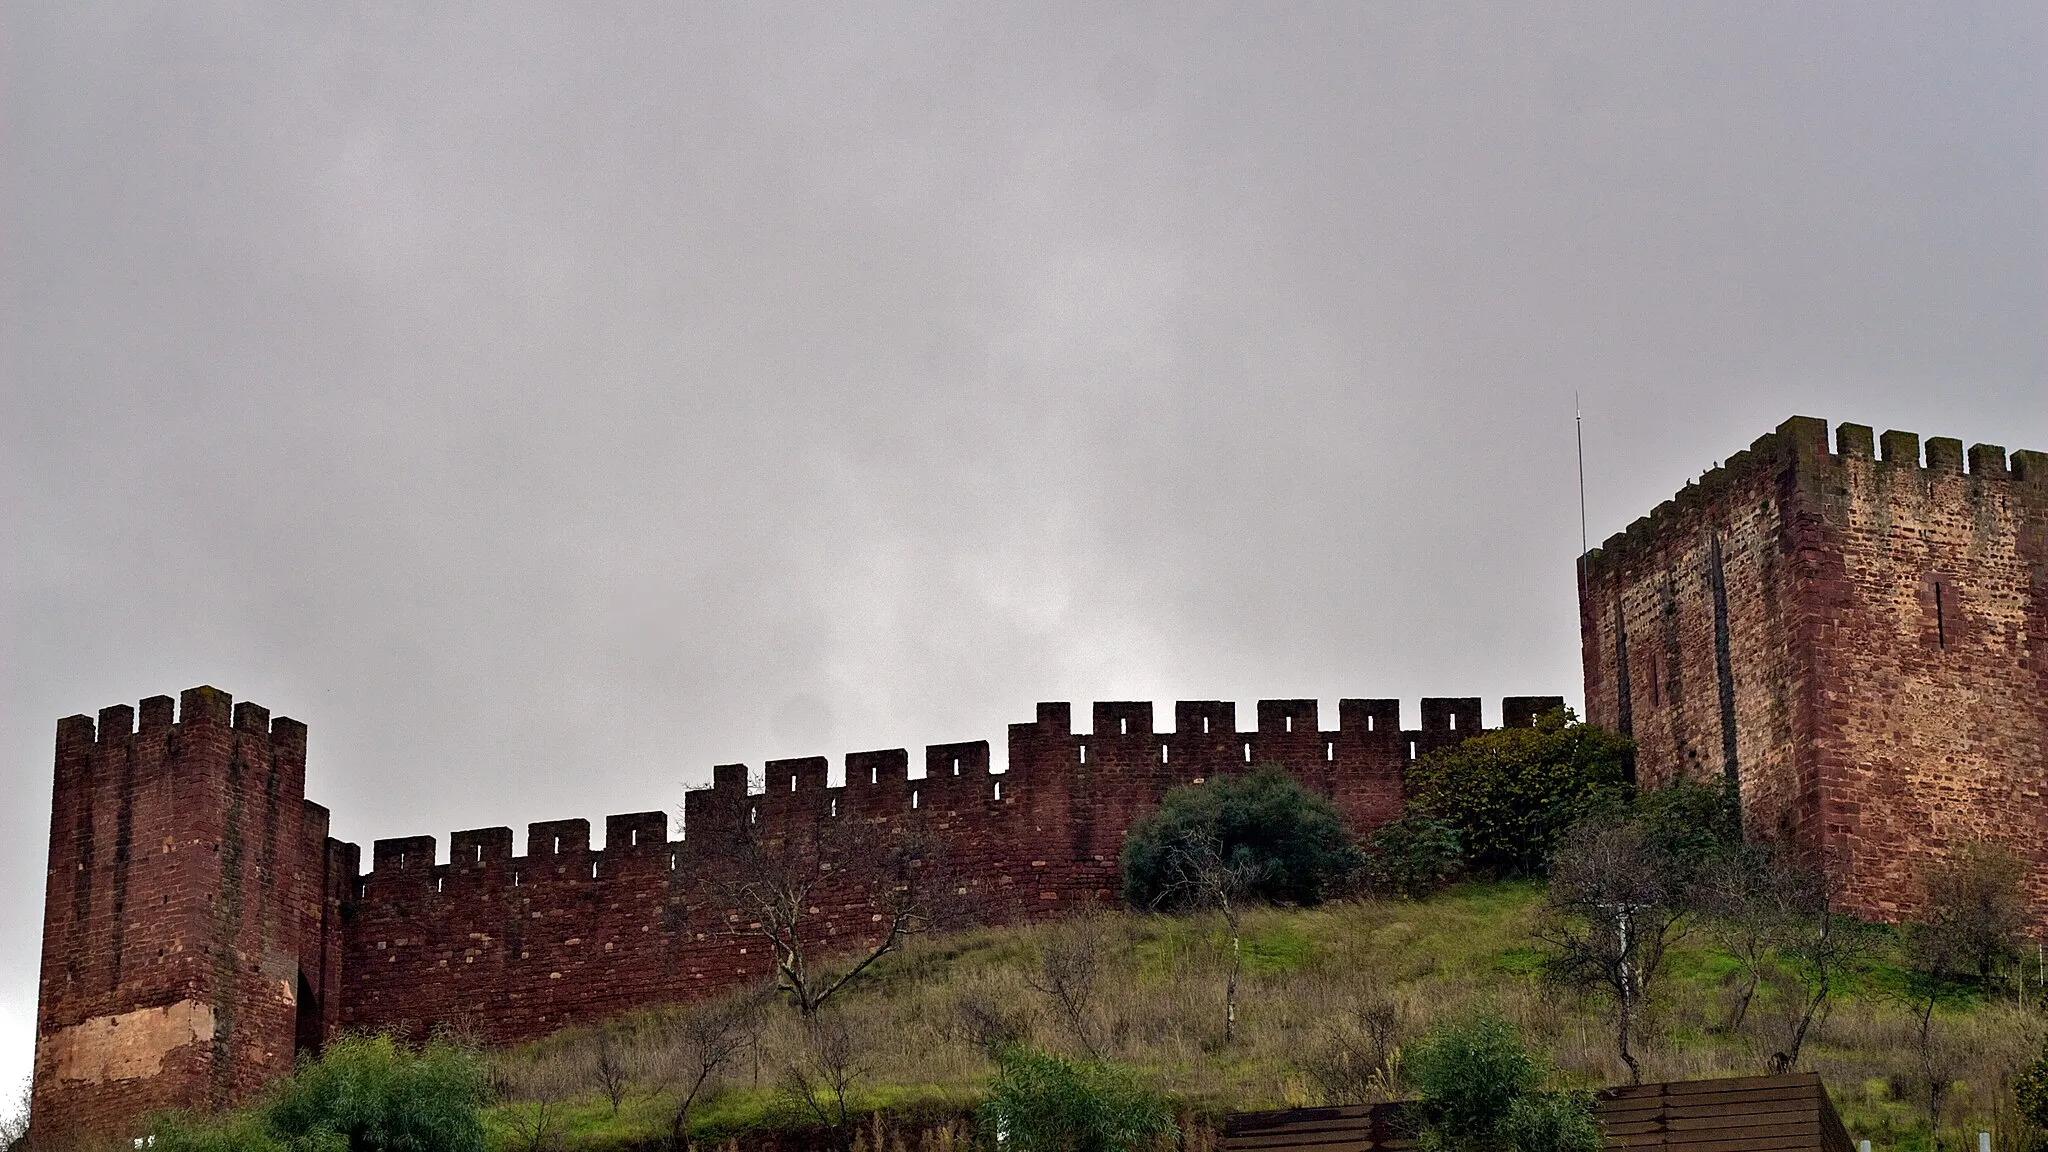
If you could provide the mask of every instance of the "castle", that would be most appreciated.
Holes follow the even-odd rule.
[[[844,786],[828,787],[825,757],[770,761],[755,789],[743,764],[716,766],[711,787],[685,793],[683,838],[671,841],[664,811],[608,816],[600,850],[585,819],[530,823],[520,856],[509,827],[454,832],[443,864],[435,836],[377,840],[365,875],[357,846],[328,837],[328,811],[304,798],[306,727],[207,686],[59,721],[32,1117],[42,1148],[81,1132],[127,1134],[155,1107],[221,1107],[247,1099],[340,1030],[388,1030],[417,1037],[452,1024],[499,1043],[535,1038],[573,1023],[760,980],[772,971],[761,941],[728,928],[734,913],[716,886],[734,867],[711,830],[742,820],[772,840],[836,821],[925,837],[954,904],[986,923],[1045,916],[1114,899],[1123,832],[1171,786],[1276,763],[1364,830],[1400,815],[1404,770],[1416,757],[1480,731],[1479,699],[1424,699],[1419,729],[1403,730],[1398,700],[1341,700],[1336,729],[1322,730],[1316,700],[1261,700],[1254,730],[1241,731],[1231,702],[1178,702],[1172,732],[1156,732],[1151,702],[1097,702],[1089,732],[1075,734],[1068,703],[1039,704],[1036,721],[1010,726],[1008,771],[991,774],[988,741],[927,746],[918,777],[904,748],[846,755]],[[819,936],[857,941],[873,931],[861,892],[820,892]],[[1528,725],[1562,698],[1517,696],[1502,703],[1507,725]]]
[[[517,1041],[642,1005],[689,997],[765,976],[770,957],[727,928],[733,913],[710,884],[733,866],[699,830],[740,819],[774,837],[841,820],[926,840],[953,896],[985,923],[1046,916],[1114,898],[1123,832],[1171,786],[1274,762],[1366,832],[1400,814],[1407,765],[1480,729],[1477,699],[1424,699],[1419,729],[1403,730],[1396,700],[1342,700],[1335,730],[1322,730],[1313,700],[1261,700],[1254,729],[1240,732],[1231,703],[1179,702],[1172,732],[1156,732],[1150,702],[1096,703],[1089,732],[1074,733],[1068,704],[1040,704],[1035,722],[1010,726],[1008,772],[991,774],[987,741],[927,746],[919,777],[905,749],[848,754],[843,787],[828,787],[823,757],[769,762],[758,790],[742,764],[715,767],[712,786],[686,794],[682,840],[661,811],[608,817],[600,850],[583,819],[529,824],[523,856],[507,827],[454,832],[445,864],[434,836],[376,841],[366,874],[357,847],[329,838],[326,810],[304,799],[305,726],[205,686],[58,722],[34,1088],[34,1130],[45,1148],[83,1133],[126,1134],[156,1106],[218,1107],[245,1100],[339,1030],[383,1028],[414,1035],[457,1023],[496,1041]],[[2048,906],[2041,832],[2048,719],[2048,456],[1978,445],[1965,454],[1957,441],[1885,433],[1880,459],[1869,428],[1842,424],[1831,453],[1824,422],[1795,417],[1581,560],[1579,588],[1588,719],[1635,737],[1640,781],[1722,777],[1737,783],[1749,833],[1782,840],[1833,875],[1852,909],[1883,918],[1912,911],[1918,867],[1958,839],[1999,838],[2028,856],[2037,905]],[[817,930],[849,941],[873,932],[866,902],[826,893]],[[1561,699],[1516,696],[1503,701],[1503,723],[1524,726]]]

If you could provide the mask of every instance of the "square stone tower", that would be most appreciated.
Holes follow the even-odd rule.
[[[33,1136],[39,1150],[134,1136],[147,1112],[160,1108],[214,1109],[241,1101],[292,1067],[296,1048],[318,1046],[338,1011],[340,898],[353,865],[344,846],[327,838],[327,810],[304,801],[306,727],[206,686],[185,691],[178,705],[165,695],[142,700],[139,711],[124,704],[58,723],[32,1104]]]
[[[1888,919],[1912,913],[1918,903],[1920,870],[1952,844],[1978,839],[2002,842],[2030,862],[2036,906],[2048,910],[2048,555],[2048,456],[1980,444],[1966,451],[1957,440],[1913,435],[1886,431],[1877,452],[1870,427],[1841,424],[1831,453],[1825,421],[1795,416],[1584,557],[1579,597],[1588,719],[1636,738],[1638,779],[1652,785],[1680,778],[1735,780],[1749,835],[1786,841],[1811,866],[1828,867],[1853,910]]]

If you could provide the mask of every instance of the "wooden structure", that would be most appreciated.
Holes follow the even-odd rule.
[[[1675,1149],[1702,1152],[1854,1152],[1853,1145],[1817,1073],[1661,1083],[1610,1089],[1596,1094],[1596,1109],[1609,1149]],[[1417,1146],[1399,1103],[1234,1114],[1226,1124],[1220,1152],[1379,1152]]]

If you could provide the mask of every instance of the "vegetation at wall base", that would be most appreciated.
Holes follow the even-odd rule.
[[[478,1052],[441,1039],[412,1049],[386,1036],[352,1036],[339,1039],[276,1086],[261,1105],[220,1118],[179,1115],[160,1116],[153,1125],[150,1148],[156,1152],[484,1152],[491,1147],[479,1112],[491,1099],[487,1066]]]
[[[1222,916],[1125,914],[921,936],[884,961],[837,1006],[865,1042],[868,1064],[851,1090],[857,1152],[964,1152],[999,1065],[984,1042],[994,1036],[1082,1064],[1092,1058],[1052,996],[1044,972],[1048,952],[1087,977],[1069,989],[1078,1019],[1104,1060],[1127,1068],[1164,1095],[1193,1147],[1230,1111],[1410,1097],[1417,1089],[1406,1066],[1420,1037],[1439,1024],[1492,1014],[1518,1027],[1528,1048],[1556,1071],[1552,1087],[1590,1089],[1624,1081],[1605,1005],[1550,985],[1536,929],[1545,914],[1546,888],[1538,881],[1458,883],[1424,900],[1354,898],[1311,908],[1255,907],[1244,912],[1240,1035],[1226,1047],[1215,1009],[1228,956]],[[555,1152],[650,1152],[664,1148],[682,1071],[677,1017],[712,1010],[705,1004],[644,1012],[484,1056],[498,1098],[481,1113],[493,1149],[528,1149],[515,1120],[547,1103]],[[1857,965],[1836,977],[1833,1007],[1815,1027],[1797,1067],[1822,1073],[1852,1133],[1892,1152],[1931,1148],[1907,950],[1894,929],[1843,921],[1866,948]],[[1762,981],[1743,1025],[1725,1028],[1744,973],[1735,955],[1701,929],[1674,942],[1637,1051],[1647,1081],[1763,1073],[1801,1003],[1796,986],[1775,975]],[[1971,972],[1948,976],[1936,990],[1931,1056],[1953,1085],[1943,1101],[1948,1147],[1973,1146],[1976,1130],[2015,1131],[2022,1123],[2011,1080],[2043,1053],[2041,974],[2031,962],[1984,983]],[[756,1152],[814,1146],[815,1129],[790,1107],[782,1072],[807,1041],[796,1012],[773,1003],[690,1117],[691,1146],[706,1152]],[[631,1072],[616,1118],[597,1072],[602,1035]]]
[[[1562,831],[1625,785],[1624,766],[1634,747],[1628,739],[1579,721],[1567,708],[1539,716],[1533,726],[1487,731],[1426,755],[1408,770],[1407,783],[1412,792],[1409,815],[1422,814],[1457,831],[1465,866],[1485,875],[1508,878],[1542,875]]]
[[[1209,845],[1216,862],[1240,872],[1246,895],[1269,902],[1310,906],[1343,891],[1362,862],[1341,814],[1328,800],[1309,794],[1280,767],[1261,764],[1245,775],[1217,777],[1203,784],[1168,789],[1159,806],[1136,821],[1127,834],[1120,859],[1125,901],[1137,909],[1176,910],[1205,902],[1196,885],[1189,884],[1186,854],[1191,845]]]
[[[1419,1038],[1438,1024],[1492,1014],[1513,1024],[1555,1077],[1550,1087],[1592,1089],[1626,1081],[1628,1071],[1615,1055],[1609,1006],[1549,983],[1537,929],[1547,912],[1540,881],[1458,883],[1424,900],[1360,898],[1305,908],[1256,907],[1244,912],[1240,1035],[1226,1046],[1215,1009],[1228,962],[1228,928],[1220,915],[1120,914],[922,937],[882,963],[840,1006],[870,1048],[869,1070],[852,1089],[862,1152],[874,1148],[874,1130],[916,1152],[924,1141],[967,1140],[1008,1044],[1088,1064],[1091,1045],[1163,1092],[1193,1143],[1231,1111],[1411,1097],[1417,1091],[1406,1065]],[[1865,946],[1857,965],[1835,977],[1833,1005],[1807,1041],[1797,1069],[1821,1072],[1852,1132],[1892,1151],[1931,1148],[1902,933],[1845,919],[1841,928]],[[1646,1082],[1765,1073],[1804,1002],[1796,985],[1778,972],[1762,982],[1741,1028],[1724,1027],[1744,969],[1708,932],[1694,929],[1672,943],[1636,1049]],[[2008,1083],[2043,1050],[2043,1004],[2032,965],[2022,986],[2015,969],[1988,985],[1964,974],[1944,981],[1933,1015],[1936,1054],[1953,1076],[1942,1122],[1951,1139],[2020,1122]],[[593,1071],[597,1029],[580,1030],[491,1057],[508,1086],[555,1080],[552,1092],[575,1109],[562,1130],[562,1150],[658,1148],[672,1092],[662,1077],[667,1022],[680,1009],[645,1013],[606,1026],[637,1071],[616,1123]],[[793,1012],[765,1014],[758,1035],[692,1122],[697,1147],[753,1149],[772,1132],[802,1130],[780,1095],[781,1066],[804,1042]],[[1047,990],[1046,957],[1087,975],[1069,984],[1070,1012]]]

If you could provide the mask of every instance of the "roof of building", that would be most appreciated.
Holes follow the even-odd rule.
[[[1683,1149],[1689,1152],[1778,1152],[1782,1150],[1855,1151],[1817,1073],[1673,1082],[1609,1089],[1596,1094],[1596,1109],[1610,1149]],[[1232,1114],[1226,1124],[1220,1152],[1375,1152],[1416,1147],[1413,1137],[1403,1133],[1402,1106],[1397,1103]]]

